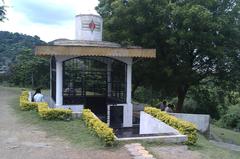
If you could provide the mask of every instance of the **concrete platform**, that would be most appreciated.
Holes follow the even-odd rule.
[[[186,141],[187,141],[187,136],[185,135],[170,135],[166,136],[153,136],[137,137],[122,138],[118,138],[116,137],[117,142],[118,141],[125,141],[132,140],[130,141],[146,140],[152,142],[154,141],[166,143],[182,143]]]

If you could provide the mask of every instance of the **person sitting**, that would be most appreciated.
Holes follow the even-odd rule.
[[[162,110],[160,111],[164,111],[167,106],[167,102],[165,101],[164,101],[160,104],[159,108]]]
[[[41,89],[37,88],[39,89],[36,89],[36,91],[33,96],[32,99],[33,102],[44,102],[44,97],[41,93]]]
[[[173,108],[171,104],[168,104],[166,108],[165,109],[166,112],[169,113],[173,113]]]

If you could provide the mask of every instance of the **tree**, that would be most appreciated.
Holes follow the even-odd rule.
[[[4,20],[5,18],[6,20],[5,14],[6,16],[6,11],[4,5],[3,5],[1,6],[0,4],[0,22]],[[2,0],[3,4],[4,4],[4,0]]]
[[[32,50],[28,49],[29,50],[25,50],[18,54],[14,63],[10,65],[10,68],[8,73],[9,75],[9,82],[13,83],[15,85],[27,87],[25,86],[32,86],[32,88],[39,87],[43,87],[48,88],[49,86],[49,63],[48,59],[43,58],[39,57],[33,55]]]
[[[135,70],[133,76],[137,79],[142,79],[139,83],[146,86],[150,86],[157,90],[164,90],[169,94],[178,96],[177,111],[181,111],[187,92],[191,86],[198,85],[199,82],[207,77],[212,76],[220,78],[224,75],[230,78],[237,77],[233,70],[239,60],[240,32],[240,0],[146,0],[99,0],[100,2],[96,8],[98,12],[104,19],[104,39],[126,44],[139,45],[148,48],[157,48],[157,59],[151,61],[137,64],[141,71]],[[239,80],[239,78],[234,79]]]

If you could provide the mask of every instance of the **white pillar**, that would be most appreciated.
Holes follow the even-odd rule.
[[[132,91],[132,61],[128,63],[127,66],[127,103],[131,103],[132,97],[132,93],[131,95]]]
[[[133,112],[132,97],[131,92],[132,94],[132,59],[130,59],[127,64],[127,86],[126,95],[127,95],[126,97],[127,103],[124,107],[124,112],[123,123],[123,127],[132,127],[132,120]]]
[[[56,106],[60,106],[63,105],[63,97],[62,93],[63,79],[63,70],[62,61],[58,61],[57,59],[56,64]]]
[[[108,63],[107,66],[107,85],[108,97],[111,97],[111,84],[112,86],[111,79],[111,63]]]

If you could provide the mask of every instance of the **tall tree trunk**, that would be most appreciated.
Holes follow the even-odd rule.
[[[178,88],[177,92],[178,96],[178,100],[176,108],[176,112],[179,113],[182,111],[183,104],[188,90],[189,86],[185,84],[186,85],[180,85]]]

